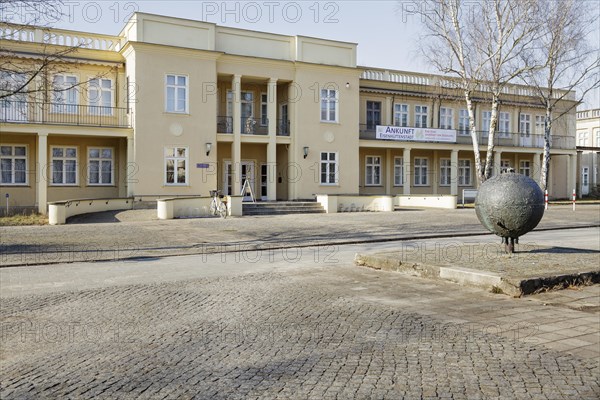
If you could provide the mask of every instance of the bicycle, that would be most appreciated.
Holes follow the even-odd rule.
[[[226,218],[228,211],[227,205],[227,201],[224,197],[219,190],[211,190],[210,195],[212,199],[210,206],[210,213],[215,216],[218,215],[222,218]]]

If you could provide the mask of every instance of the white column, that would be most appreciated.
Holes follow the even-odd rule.
[[[126,167],[124,172],[126,175],[126,187],[127,197],[134,197],[134,184],[133,177],[129,177],[129,171],[135,171],[135,158],[134,139],[132,135],[131,137],[127,137],[127,160]]]
[[[433,157],[432,168],[433,173],[431,174],[432,180],[431,184],[432,188],[432,194],[437,195],[438,193],[439,182],[440,172],[438,159],[438,151],[434,149],[433,153]]]
[[[37,154],[37,180],[36,201],[38,205],[38,213],[46,215],[47,213],[47,187],[51,172],[48,166],[48,156],[47,158],[48,146],[47,141],[48,137],[48,133],[38,133]]]
[[[410,157],[411,149],[406,147],[403,152],[404,175],[403,188],[403,195],[410,195],[411,177],[412,179],[411,168],[411,161]]]
[[[493,174],[495,175],[499,175],[501,172],[501,166],[502,152],[500,151],[495,151],[494,154],[494,165]]]
[[[575,188],[577,171],[576,164],[576,155],[568,155],[567,174],[567,198],[571,198],[572,192]]]
[[[232,112],[233,124],[233,139],[231,151],[232,165],[232,191],[231,195],[239,195],[241,188],[241,75],[234,75],[232,80],[233,108]]]
[[[542,153],[535,153],[533,156],[533,169],[531,178],[535,180],[539,185],[540,182],[541,162],[540,156],[541,158]]]
[[[385,109],[383,112],[384,117],[385,115],[385,119],[381,122],[384,122],[385,125],[390,126],[392,125],[393,115],[393,108],[392,110],[393,105],[393,101],[392,97],[388,96],[387,96],[385,100]]]
[[[271,77],[268,82],[267,99],[268,136],[269,137],[269,141],[267,145],[267,201],[276,201],[276,164],[276,147],[277,113],[277,79]]]
[[[392,194],[392,188],[393,168],[391,152],[391,149],[386,149],[385,174],[385,193],[389,195]]]
[[[291,141],[290,145],[286,146],[288,151],[288,165],[285,167],[286,171],[284,175],[287,179],[288,195],[288,200],[293,200],[297,199],[296,184],[302,184],[301,180],[295,179],[290,179],[290,174],[295,172],[297,166],[298,154],[297,146],[298,148],[296,117],[296,105],[300,99],[300,94],[298,85],[293,82],[288,85],[288,118],[290,122],[290,137]],[[316,159],[318,163],[319,159],[317,155]]]
[[[452,150],[451,153],[451,195],[455,195],[458,196],[458,150]]]

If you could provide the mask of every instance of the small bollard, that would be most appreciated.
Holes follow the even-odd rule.
[[[544,196],[545,210],[549,209],[548,208],[548,191],[546,188]]]
[[[572,203],[573,211],[575,211],[576,207],[576,191],[577,190],[573,189],[572,198]]]

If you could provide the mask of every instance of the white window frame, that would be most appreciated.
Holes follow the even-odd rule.
[[[254,103],[255,97],[253,91],[244,90],[240,92],[240,118],[254,118]],[[227,90],[226,97],[226,117],[232,117],[233,113],[234,95],[232,90]],[[249,105],[250,115],[243,115],[243,109],[242,104]],[[246,94],[250,94],[252,99],[250,100],[245,100]],[[244,128],[242,126],[242,131]],[[261,93],[261,95],[265,93]]]
[[[100,147],[92,146],[87,148],[87,167],[88,171],[87,176],[87,184],[90,186],[115,186],[114,173],[114,167],[115,149],[112,147]],[[102,162],[105,162],[109,160],[110,162],[110,182],[102,182]],[[98,161],[99,166],[98,175],[98,183],[92,183],[90,178],[91,170],[91,161]],[[111,150],[111,158],[109,159],[102,157],[102,150]],[[98,150],[100,157],[92,157],[89,153],[93,150]]]
[[[526,176],[531,177],[531,161],[527,160],[520,160],[519,165],[519,173]],[[528,174],[525,174],[524,171],[528,171]]]
[[[544,135],[545,120],[545,115],[536,115],[535,118],[535,134],[538,135]]]
[[[88,114],[94,115],[113,116],[114,98],[114,89],[113,80],[109,78],[99,78],[91,77],[88,82]],[[104,92],[110,92],[110,101],[108,106],[102,105],[102,101]],[[103,80],[110,82],[110,88],[108,89],[102,87]],[[98,85],[93,85],[92,81],[98,81]],[[93,103],[94,99],[99,101],[95,104]],[[96,94],[92,94],[92,92],[97,92]]]
[[[578,140],[579,144],[578,145],[582,147],[586,147],[588,146],[589,132],[587,131],[583,131],[579,133],[579,137]]]
[[[415,157],[413,160],[414,164],[413,165],[413,173],[414,175],[413,180],[414,186],[429,186],[429,159],[426,157]],[[417,182],[417,177],[424,177],[425,183],[422,183],[422,179],[420,182]],[[419,160],[419,162],[416,161]]]
[[[482,110],[481,129],[482,131],[484,136],[486,136],[489,134],[489,130],[491,122],[491,111],[484,110],[483,112]]]
[[[582,167],[582,173],[581,178],[582,186],[589,186],[589,167]]]
[[[339,184],[339,152],[322,151],[320,152],[319,175],[319,179],[320,185],[325,186],[334,186]],[[334,182],[330,182],[331,169],[331,165],[334,165],[335,170],[334,175]],[[325,173],[326,179],[324,183],[322,173],[324,163],[326,165],[326,169]],[[323,160],[323,154],[327,154],[327,159]],[[334,156],[334,160],[331,160],[332,153]]]
[[[461,135],[465,136],[470,134],[470,121],[469,114],[467,109],[460,109],[459,112],[458,132],[460,136]]]
[[[441,158],[440,161],[440,186],[450,186],[451,184],[452,168],[451,163],[451,159],[445,158]]]
[[[260,105],[260,113],[261,111],[260,120],[260,125],[263,126],[268,126],[268,100],[267,93],[263,92],[260,95],[261,104]]]
[[[503,112],[499,112],[498,123],[498,127],[499,137],[507,138],[510,137],[510,112],[506,112],[502,111]]]
[[[453,108],[445,107],[440,107],[440,121],[439,123],[440,129],[453,129],[454,115],[454,110]]]
[[[394,157],[394,185],[395,187],[399,187],[403,186],[404,182],[404,161],[403,157],[399,157],[398,156]]]
[[[80,151],[79,146],[62,145],[60,146],[50,146],[50,155],[51,159],[50,168],[50,186],[79,186],[79,163]],[[75,159],[75,183],[66,183],[66,161]],[[62,182],[54,183],[54,164],[57,159],[63,161],[62,172]],[[76,157],[66,157],[66,149],[70,149],[73,148],[76,150]],[[63,157],[56,157],[53,155],[54,149],[58,148],[63,149]]]
[[[165,78],[164,82],[165,86],[164,93],[164,109],[166,113],[177,114],[189,114],[189,76],[184,74],[169,73],[165,74]],[[185,90],[185,106],[183,110],[177,109],[178,98],[178,94],[179,90]],[[172,110],[169,109],[169,101],[168,94],[169,88],[174,88],[174,96],[173,100],[174,102]],[[177,84],[178,78],[185,78],[185,85],[181,85]],[[168,80],[171,76],[175,78],[175,84],[168,84]]]
[[[163,150],[164,164],[164,186],[189,186],[189,147],[180,145],[172,145],[170,146],[165,146]],[[185,162],[185,182],[181,183],[177,181],[177,162],[182,160]],[[174,182],[169,184],[168,180],[168,174],[167,165],[169,160],[174,160]],[[185,156],[183,157],[177,155],[178,149],[185,149]],[[168,156],[168,149],[173,149],[174,156]]]
[[[502,159],[500,163],[500,173],[505,173],[510,167],[511,169],[511,164],[509,159]]]
[[[320,121],[328,123],[339,123],[339,95],[338,90],[334,89],[327,88],[323,88],[320,92],[320,107],[319,111],[320,115]],[[333,108],[334,114],[334,119],[331,119],[330,114]],[[325,116],[325,120],[323,117],[323,106],[325,106]]]
[[[28,104],[27,93],[21,93],[16,93],[0,100],[0,118],[5,121],[15,122],[28,121]],[[26,74],[24,73],[0,71],[0,81],[3,82],[0,90],[13,91],[18,89],[26,82],[27,78]]]
[[[381,186],[382,164],[382,157],[375,155],[366,155],[365,158],[365,186]],[[369,173],[369,168],[371,168],[371,173]]]
[[[28,186],[29,182],[29,158],[28,160],[29,150],[28,145],[24,144],[2,143],[0,147],[11,147],[11,156],[5,156],[0,154],[0,159],[11,159],[11,182],[0,182],[0,186]],[[25,182],[15,182],[15,159],[25,159]],[[25,156],[15,155],[15,147],[25,147]],[[0,172],[0,180],[1,178],[1,170]]]
[[[422,128],[427,128],[429,120],[428,116],[429,112],[429,107],[426,105],[415,105],[414,107],[415,123],[415,127]],[[423,126],[423,117],[425,122]],[[425,110],[423,113],[423,109]]]
[[[521,113],[519,117],[519,132],[521,135],[525,135],[529,136],[531,133],[531,114],[523,113]]]
[[[51,112],[59,114],[76,114],[80,111],[78,110],[79,102],[79,79],[78,75],[62,73],[54,75],[52,85],[53,91]],[[74,78],[75,82],[72,84],[66,84],[67,78]],[[57,86],[56,79],[62,76],[62,83]],[[73,93],[73,96],[69,95]]]
[[[458,159],[458,186],[472,186],[472,168],[470,159]]]
[[[595,144],[592,144],[596,147],[600,147],[600,129],[596,129],[594,130],[595,134]]]
[[[394,106],[394,126],[405,127],[410,127],[410,108],[409,104],[395,103]],[[402,123],[402,119],[403,115],[406,119],[406,123],[404,126]]]

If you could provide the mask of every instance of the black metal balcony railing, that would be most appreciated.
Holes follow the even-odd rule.
[[[290,120],[278,119],[277,122],[277,133],[276,131],[277,136],[290,136]]]
[[[31,102],[22,101],[0,100],[0,122],[7,123],[32,124],[73,125],[79,126],[131,128],[128,109],[124,108],[83,105]]]
[[[217,116],[217,133],[233,133],[233,122],[232,117],[222,116]]]
[[[241,117],[241,134],[260,135],[268,135],[268,120],[261,121],[252,117]],[[224,133],[229,134],[233,133],[233,118],[226,116],[217,116],[217,133]],[[290,136],[290,124],[289,120],[283,120],[277,120],[276,133],[279,136]]]
[[[543,148],[544,144],[544,134],[528,134],[508,132],[496,132],[494,139],[495,145],[502,146],[536,148]],[[559,149],[575,149],[575,137],[571,136],[555,135],[551,135],[550,143],[552,148]],[[360,124],[359,129],[359,139],[376,140],[376,130],[375,126],[364,124]],[[461,144],[471,144],[472,142],[470,131],[466,131],[458,130],[456,143]],[[488,145],[488,131],[477,131],[479,145]]]

